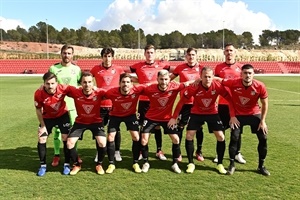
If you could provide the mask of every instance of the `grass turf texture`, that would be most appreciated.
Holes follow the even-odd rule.
[[[85,132],[83,141],[79,141],[79,154],[83,160],[82,170],[75,176],[61,176],[62,164],[55,168],[51,166],[53,151],[53,135],[50,136],[47,145],[48,149],[47,156],[48,171],[44,177],[37,177],[36,173],[39,166],[39,161],[36,147],[37,143],[37,128],[38,124],[33,103],[33,93],[42,83],[41,77],[0,77],[0,119],[1,123],[0,130],[1,137],[0,148],[0,199],[114,199],[232,199],[299,199],[300,189],[299,169],[300,89],[300,77],[256,77],[267,85],[269,96],[269,110],[267,118],[267,123],[269,128],[268,145],[268,154],[265,164],[272,176],[266,177],[256,173],[257,163],[257,137],[251,133],[247,126],[242,136],[242,153],[247,161],[246,165],[236,164],[236,171],[233,176],[219,175],[215,168],[216,164],[211,161],[215,155],[215,149],[216,139],[212,134],[208,134],[206,124],[204,128],[204,137],[203,152],[205,159],[204,163],[195,160],[196,168],[194,174],[185,174],[187,162],[184,143],[181,147],[183,155],[183,162],[178,164],[184,172],[178,175],[171,171],[171,142],[167,135],[163,135],[163,149],[168,159],[166,162],[155,159],[155,143],[153,135],[150,139],[149,151],[151,168],[147,174],[135,174],[132,170],[131,138],[122,123],[122,139],[121,150],[123,161],[116,163],[116,169],[113,174],[97,175],[94,168],[95,144],[89,131]],[[226,130],[226,149],[224,163],[226,169],[229,164],[228,155],[229,133]],[[105,170],[108,166],[107,155],[104,164]]]

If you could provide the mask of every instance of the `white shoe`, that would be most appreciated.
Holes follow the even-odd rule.
[[[148,162],[146,163],[144,163],[142,167],[142,172],[147,173],[149,171],[150,165]]]
[[[122,158],[120,154],[120,151],[115,151],[115,155],[114,156],[116,161],[122,161]]]
[[[158,151],[160,152],[156,153],[156,157],[159,159],[165,161],[163,160],[167,160],[166,156],[164,155],[163,151]]]
[[[172,168],[172,169],[174,172],[179,174],[180,172],[181,174],[181,169],[179,167],[177,163],[174,163],[171,168]]]
[[[218,156],[217,154],[213,161],[214,163],[218,163]]]
[[[246,161],[243,157],[241,153],[239,153],[235,156],[235,160],[242,164],[245,164],[246,162]]]
[[[97,164],[98,160],[98,154],[97,152],[94,160],[94,162],[96,162]]]

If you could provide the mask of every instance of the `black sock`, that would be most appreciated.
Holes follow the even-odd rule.
[[[70,152],[67,147],[67,141],[63,141],[63,147],[65,159],[65,162],[63,163],[70,163]]]
[[[189,163],[193,163],[193,159],[194,147],[194,141],[192,140],[186,140],[185,142],[185,146],[186,150]]]
[[[120,130],[117,130],[115,137],[115,151],[120,151],[121,139],[121,135]]]
[[[79,162],[78,161],[78,155],[77,151],[75,147],[71,148],[73,149],[69,149],[70,153],[70,156],[72,160],[74,163],[74,165],[79,166],[80,166]]]
[[[202,129],[196,131],[197,146],[197,148],[196,152],[199,153],[202,151],[202,147],[203,139],[204,138],[203,135],[203,128],[200,128]]]
[[[114,164],[115,147],[115,142],[114,141],[112,142],[107,142],[107,151],[108,159],[110,164]],[[98,160],[99,158],[99,153],[98,155]],[[97,150],[99,149],[98,147]]]
[[[162,146],[162,133],[161,129],[154,129],[155,137],[156,145],[157,149],[157,153],[161,150]]]
[[[148,144],[144,145],[141,145],[141,149],[144,162],[148,162]]]
[[[139,141],[132,141],[132,146],[133,160],[133,164],[138,163],[138,159],[140,154],[140,145]]]
[[[225,140],[223,141],[217,141],[216,150],[218,157],[218,163],[216,164],[222,164],[225,151]]]
[[[98,160],[97,164],[102,164],[106,151],[106,147],[100,147],[98,144],[97,148],[98,156]]]
[[[172,146],[172,150],[173,160],[173,164],[178,162],[178,158],[180,154],[180,148],[179,144],[174,144],[173,142]]]
[[[37,146],[39,156],[40,162],[41,165],[45,165],[46,163],[46,143],[38,143]]]

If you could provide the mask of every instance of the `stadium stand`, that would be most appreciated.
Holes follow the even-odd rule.
[[[55,63],[60,62],[60,60],[48,59],[0,59],[0,74],[12,74],[29,73],[33,73],[42,74],[46,72],[49,68],[49,67]],[[300,62],[279,62],[273,61],[269,62],[261,61],[253,61],[249,62],[241,62],[242,64],[251,63],[255,68],[257,73],[279,74],[284,73],[300,73]],[[90,70],[94,66],[100,63],[102,61],[98,59],[78,59],[80,60],[73,61],[84,70]],[[130,66],[135,63],[144,60],[118,60],[114,60],[114,64],[121,66]],[[212,61],[200,61],[200,65],[205,66],[210,66],[214,68],[220,62]],[[185,61],[168,61],[171,66],[177,66]]]

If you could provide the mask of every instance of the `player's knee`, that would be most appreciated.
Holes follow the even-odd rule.
[[[47,137],[39,137],[38,140],[39,143],[42,144],[46,143],[47,139]]]
[[[240,129],[238,128],[234,129],[231,131],[231,138],[230,136],[231,141],[236,142],[239,140],[240,134]]]
[[[220,141],[221,142],[225,140],[225,137],[222,131],[219,131],[215,133],[215,134],[217,141]]]

